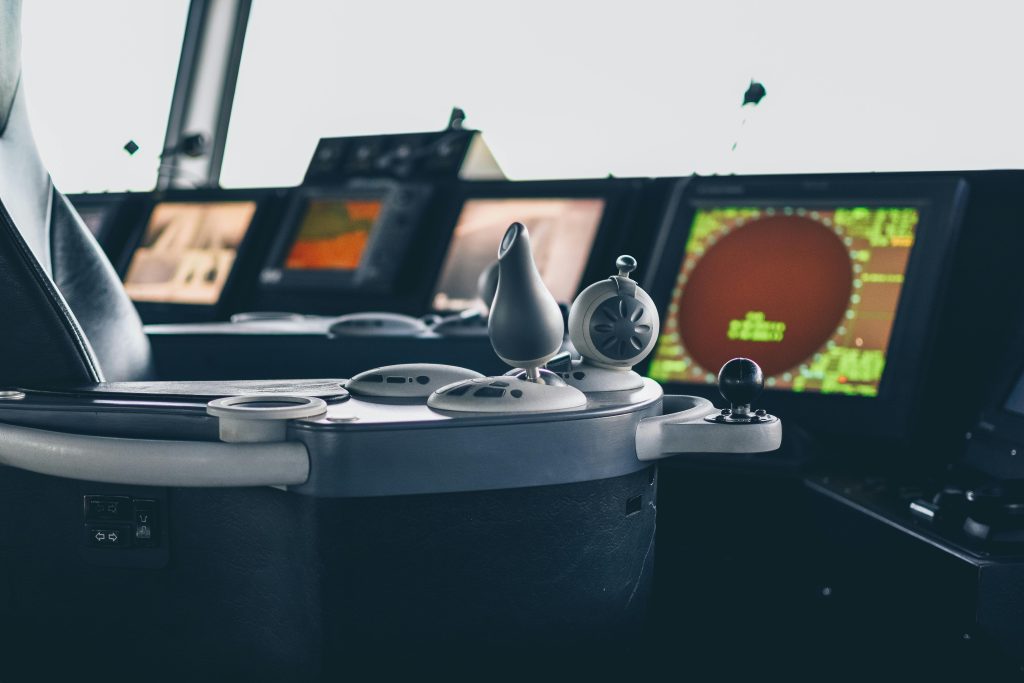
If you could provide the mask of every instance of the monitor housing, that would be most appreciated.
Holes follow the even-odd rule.
[[[757,403],[814,433],[899,438],[909,431],[921,382],[933,342],[932,335],[966,196],[967,184],[957,177],[911,177],[788,176],[772,177],[693,178],[687,185],[677,211],[656,238],[649,257],[654,266],[644,281],[662,315],[662,336],[653,354],[637,369],[660,380],[668,392],[687,392],[718,399],[713,377],[719,368],[704,368],[699,376],[669,372],[663,347],[669,318],[698,315],[722,337],[719,346],[728,349],[737,338],[755,361],[760,350],[768,365],[793,361],[777,357],[785,334],[801,334],[801,326],[753,308],[739,312],[745,289],[755,295],[758,285],[799,287],[804,279],[792,260],[779,258],[778,281],[744,281],[745,264],[759,274],[773,271],[762,259],[771,252],[773,241],[742,230],[768,218],[799,217],[802,231],[776,230],[770,236],[801,251],[817,237],[805,220],[821,220],[822,248],[840,247],[837,253],[817,251],[804,261],[825,276],[842,266],[843,246],[849,253],[850,292],[836,294],[849,299],[846,310],[831,311],[837,304],[821,292],[842,284],[810,279],[812,287],[794,291],[788,298],[810,310],[826,310],[836,327],[830,332],[817,331],[819,344],[806,357],[819,366],[797,361],[788,373],[775,367],[767,376],[766,389]],[[846,334],[847,316],[859,300],[857,288],[871,273],[853,269],[866,242],[863,230],[852,239],[835,220],[834,210],[861,210],[861,217],[871,221],[907,221],[914,215],[913,243],[905,263],[881,279],[901,270],[903,275],[891,329],[877,333],[887,339],[880,381],[845,384],[846,377],[835,374],[824,382],[818,368],[845,360],[828,358],[830,352],[842,355],[843,349],[835,350],[834,333]],[[713,256],[720,262],[713,289],[704,281],[702,300],[684,300],[698,263]],[[714,234],[715,221],[728,212],[740,223],[721,235]],[[703,252],[686,252],[695,230]],[[730,250],[741,268],[720,257]],[[865,359],[854,350],[846,355]],[[744,244],[745,234],[757,237]],[[878,356],[864,361],[878,363]],[[822,260],[832,269],[819,267]]]
[[[391,294],[400,288],[405,263],[432,193],[430,185],[378,179],[346,182],[338,185],[304,186],[293,190],[279,230],[269,250],[259,277],[260,289],[279,297],[300,296],[305,293],[329,294],[356,293]]]
[[[145,323],[220,320],[237,307],[246,294],[245,282],[253,278],[253,256],[259,255],[284,191],[275,189],[245,190],[201,189],[197,190],[170,190],[150,195],[148,204],[134,223],[118,263],[118,272]],[[172,235],[170,221],[178,223]],[[153,221],[165,221],[163,229]],[[168,254],[162,259],[158,251]]]
[[[615,258],[629,241],[631,223],[643,181],[628,179],[583,180],[464,182],[460,184],[448,212],[450,226],[443,240],[438,241],[432,261],[437,264],[423,307],[443,313],[481,305],[476,296],[475,284],[480,272],[496,260],[501,237],[512,222],[523,222],[530,231],[531,242],[541,274],[560,303],[569,304],[586,285],[612,275]],[[545,254],[546,244],[566,255]],[[573,236],[565,239],[559,233],[561,228],[572,230]]]

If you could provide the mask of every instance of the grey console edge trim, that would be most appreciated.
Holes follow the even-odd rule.
[[[570,421],[533,423],[524,437],[522,424],[465,424],[459,429],[425,429],[413,443],[403,432],[374,431],[298,431],[292,434],[307,444],[311,461],[310,478],[304,485],[288,489],[292,492],[322,498],[354,498],[467,492],[561,485],[614,478],[655,466],[637,459],[634,441],[638,421],[661,413],[660,399],[631,412]]]
[[[52,476],[103,483],[174,487],[232,487],[300,485],[308,479],[310,466],[308,452],[303,444],[295,442],[233,444],[203,441],[173,441],[108,437],[74,434],[4,424],[0,424],[0,464]]]

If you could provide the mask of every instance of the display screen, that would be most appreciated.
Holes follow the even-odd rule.
[[[382,210],[383,201],[379,199],[321,198],[310,200],[305,207],[298,230],[285,258],[284,268],[290,270],[354,270],[358,268],[371,234]]]
[[[240,245],[252,221],[257,205],[255,201],[219,201],[215,202],[166,202],[158,204],[152,212],[141,243],[133,255],[124,281],[127,292],[135,301],[216,305],[233,265]]]
[[[434,310],[458,310],[482,306],[478,293],[478,280],[482,272],[496,260],[501,239],[511,223],[520,222],[528,228],[534,258],[540,275],[556,300],[567,303],[572,301],[579,287],[605,207],[604,199],[586,198],[518,198],[514,199],[471,199],[466,201],[459,216],[434,294],[433,303]]]
[[[714,384],[719,367],[733,357],[747,356],[762,365],[766,386],[789,391],[873,397],[878,394],[906,270],[920,217],[918,208],[847,206],[816,207],[784,206],[698,207],[685,248],[684,260],[673,285],[671,298],[648,375],[658,381]]]

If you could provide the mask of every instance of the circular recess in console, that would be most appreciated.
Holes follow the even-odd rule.
[[[227,397],[210,401],[207,405],[208,414],[219,417],[228,417],[258,420],[279,420],[298,419],[317,416],[326,412],[326,402],[319,398],[304,396],[278,395],[261,395],[257,394]]]
[[[266,442],[283,441],[286,437],[288,420],[317,417],[326,414],[327,406],[325,401],[316,397],[264,394],[254,394],[227,397],[210,401],[207,405],[207,413],[219,419],[219,435],[223,442]]]

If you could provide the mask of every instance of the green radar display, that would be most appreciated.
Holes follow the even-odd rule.
[[[716,370],[733,357],[744,356],[756,360],[764,371],[767,387],[783,390],[871,397],[878,395],[908,262],[920,216],[917,207],[773,207],[698,207],[648,375],[657,381],[714,384]]]

